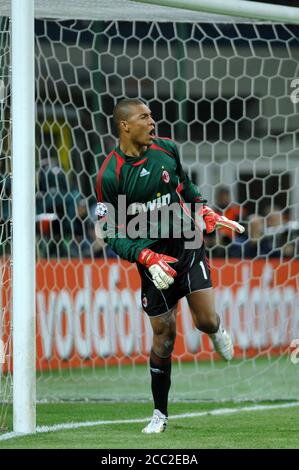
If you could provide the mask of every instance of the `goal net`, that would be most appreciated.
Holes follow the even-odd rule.
[[[149,7],[139,5],[132,13],[116,8],[125,2],[116,2],[113,16],[105,9],[98,13],[95,2],[76,2],[68,11],[60,2],[52,2],[51,11],[38,11],[35,26],[36,103],[36,158],[37,394],[39,400],[134,400],[151,398],[147,363],[152,339],[150,325],[141,307],[139,279],[135,265],[122,261],[95,237],[95,180],[100,164],[117,142],[112,121],[112,108],[122,97],[139,97],[149,105],[157,124],[157,134],[173,138],[178,144],[184,168],[216,211],[241,222],[246,228],[245,235],[236,236],[224,230],[205,237],[216,295],[216,308],[234,339],[236,356],[230,364],[224,364],[214,352],[207,336],[198,332],[193,325],[186,301],[182,301],[179,314],[170,400],[239,400],[298,399],[298,373],[291,359],[290,343],[299,336],[298,284],[299,182],[298,148],[299,56],[299,26],[250,21],[188,12],[180,16],[160,16]],[[10,213],[9,206],[10,158],[8,85],[6,81],[9,53],[8,18],[2,17],[0,39],[1,55],[0,104],[5,103],[1,116],[1,303],[0,342],[9,352],[10,325],[8,313],[12,310],[9,300]],[[0,398],[5,402],[11,371],[8,353],[0,377]]]
[[[10,30],[9,19],[6,17],[0,17],[0,122],[0,403],[7,403],[11,398],[11,324],[10,320],[11,306],[11,194],[11,151],[10,147],[11,143],[10,122],[10,98],[9,94],[10,74],[9,68],[10,62]],[[0,404],[0,430],[5,429],[6,419],[7,407]]]

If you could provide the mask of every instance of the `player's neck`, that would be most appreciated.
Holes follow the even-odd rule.
[[[126,142],[120,141],[119,146],[121,150],[125,155],[133,157],[138,157],[144,153],[147,149],[147,147],[143,145],[139,145],[132,142]]]

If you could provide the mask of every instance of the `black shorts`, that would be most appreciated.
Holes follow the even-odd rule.
[[[178,259],[179,261],[170,265],[178,272],[174,282],[168,289],[160,290],[155,287],[148,269],[137,263],[138,270],[141,277],[142,286],[141,289],[141,300],[144,311],[151,317],[162,315],[172,309],[180,299],[193,292],[210,288],[212,287],[209,264],[206,255],[204,245],[197,249],[185,249],[183,240],[162,240],[150,247],[150,249],[155,252],[172,256]]]

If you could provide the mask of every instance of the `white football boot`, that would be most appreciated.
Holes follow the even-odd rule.
[[[167,425],[168,419],[168,418],[157,409],[155,409],[151,420],[147,426],[142,430],[142,433],[149,433],[147,434],[154,433],[161,433],[165,431]]]
[[[221,357],[227,361],[229,361],[233,358],[234,354],[234,348],[231,337],[223,327],[220,323],[219,329],[216,333],[212,334],[209,335],[210,339],[211,339],[215,349],[221,356]]]

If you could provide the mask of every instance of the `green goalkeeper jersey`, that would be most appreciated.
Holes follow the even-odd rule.
[[[184,238],[184,227],[194,229],[194,222],[193,217],[196,203],[203,203],[207,202],[201,195],[198,189],[189,179],[182,167],[176,143],[169,139],[156,137],[150,147],[138,157],[127,156],[121,150],[119,146],[106,157],[100,169],[97,177],[96,186],[99,210],[98,215],[103,216],[104,240],[119,256],[132,262],[136,261],[142,249],[149,247],[162,238]]]

